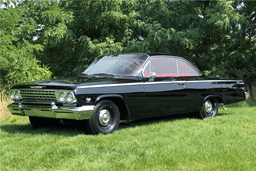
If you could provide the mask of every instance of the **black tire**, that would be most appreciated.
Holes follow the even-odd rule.
[[[88,120],[86,124],[87,128],[87,132],[91,134],[97,134],[101,133],[106,134],[111,133],[118,128],[120,120],[120,114],[119,109],[115,103],[109,100],[105,100],[101,101],[96,105],[92,115],[90,119]]]
[[[35,128],[43,127],[48,126],[57,126],[59,125],[61,120],[59,119],[53,118],[49,118],[37,117],[29,116],[29,118],[31,125]]]
[[[218,101],[214,98],[208,98],[210,99],[206,99],[203,104],[200,112],[198,113],[200,114],[199,117],[203,119],[203,118],[210,117],[215,117],[218,113]]]

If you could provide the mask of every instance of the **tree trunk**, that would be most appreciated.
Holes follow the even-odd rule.
[[[248,99],[254,101],[255,99],[253,93],[253,83],[250,83],[248,87],[249,87],[249,96],[250,98]]]

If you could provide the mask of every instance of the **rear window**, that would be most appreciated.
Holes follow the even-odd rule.
[[[193,67],[189,65],[186,61],[179,59],[177,59],[178,66],[179,76],[197,76],[199,75],[194,68],[191,68]]]
[[[189,64],[185,61],[181,59],[173,58],[159,57],[161,58],[153,58],[148,64],[145,68],[143,72],[144,76],[149,76],[151,72],[152,73],[154,72],[156,75],[156,77],[169,77],[188,76],[197,76],[199,75],[197,71]]]

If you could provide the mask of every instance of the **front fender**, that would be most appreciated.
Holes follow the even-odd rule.
[[[109,100],[113,101],[117,105],[118,105],[121,115],[121,120],[125,120],[125,121],[129,122],[130,118],[130,115],[129,108],[126,103],[125,100],[126,99],[122,96],[117,94],[109,94],[105,95],[101,95],[96,98],[95,104],[96,104],[102,100],[106,99]]]
[[[101,100],[105,98],[118,98],[123,99],[121,100],[125,103],[124,97],[120,95],[114,94],[109,94],[105,95],[101,95],[97,97],[95,103],[97,103]]]

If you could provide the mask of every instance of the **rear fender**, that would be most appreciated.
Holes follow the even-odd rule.
[[[225,100],[222,95],[214,94],[210,95],[209,95],[204,98],[204,101],[211,98],[215,98],[218,102],[219,103],[225,103]]]

